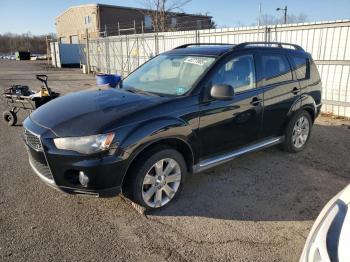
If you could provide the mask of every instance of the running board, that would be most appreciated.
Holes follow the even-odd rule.
[[[255,144],[253,144],[243,148],[218,156],[206,159],[202,161],[198,164],[194,166],[194,173],[197,173],[221,164],[227,162],[240,156],[244,154],[262,149],[281,143],[283,141],[283,137],[274,137],[276,138],[271,138],[260,142]]]

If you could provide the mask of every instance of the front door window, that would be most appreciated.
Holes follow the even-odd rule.
[[[246,91],[255,88],[255,79],[254,60],[252,55],[244,55],[242,56],[236,57],[230,60],[220,67],[216,74],[214,76],[213,80],[213,84],[224,84],[229,85],[233,87],[236,93]]]

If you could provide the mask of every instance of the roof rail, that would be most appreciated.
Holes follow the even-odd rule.
[[[279,42],[245,42],[234,46],[233,49],[241,49],[246,47],[250,45],[277,45],[278,48],[283,48],[283,46],[291,46],[295,48],[295,50],[304,51],[304,50],[301,46],[294,44]]]
[[[175,49],[188,48],[186,47],[193,46],[207,46],[205,45],[213,46],[218,45],[216,46],[225,45],[233,45],[235,44],[223,43],[190,43],[188,44],[180,45],[180,46],[173,48]]]

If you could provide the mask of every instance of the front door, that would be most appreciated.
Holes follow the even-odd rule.
[[[229,57],[220,63],[212,72],[209,78],[206,82],[206,93],[210,93],[210,87],[216,84],[225,84],[230,85],[234,88],[235,96],[230,100],[215,100],[209,96],[200,104],[200,125],[199,134],[201,142],[201,158],[205,158],[217,154],[228,152],[250,143],[258,139],[262,121],[263,106],[262,97],[263,99],[262,90],[256,88],[255,63],[253,54],[242,54]]]

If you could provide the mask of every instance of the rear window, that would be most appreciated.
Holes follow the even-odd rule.
[[[287,81],[292,80],[292,75],[289,63],[287,59],[284,55],[270,54],[272,55],[261,55],[261,59],[263,75],[265,85],[269,85]]]
[[[308,79],[309,77],[309,73],[310,69],[309,62],[307,58],[299,57],[294,57],[296,56],[292,57],[292,60],[294,64],[294,68],[293,69],[295,70],[298,80]]]

